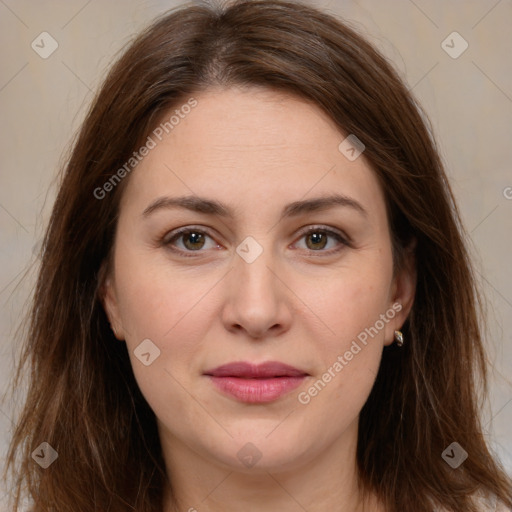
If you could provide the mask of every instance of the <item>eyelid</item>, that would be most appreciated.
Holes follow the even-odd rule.
[[[160,241],[160,245],[168,248],[172,251],[186,257],[194,256],[194,252],[200,253],[205,251],[201,250],[195,251],[185,251],[181,249],[174,247],[173,246],[172,242],[178,240],[185,234],[193,232],[198,232],[206,235],[213,240],[217,246],[221,245],[217,242],[216,242],[215,238],[210,231],[210,229],[203,226],[188,225],[168,232],[162,237]]]
[[[336,228],[330,226],[324,225],[309,225],[299,231],[298,235],[301,237],[310,233],[310,232],[314,232],[318,231],[320,232],[324,232],[331,235],[335,235],[342,239],[345,244],[350,245],[352,242],[351,238],[344,232]]]
[[[179,239],[182,235],[192,232],[198,232],[206,235],[216,242],[217,247],[220,245],[212,234],[210,228],[203,226],[189,225],[167,232],[161,239],[161,245],[167,247],[174,252],[182,255],[186,257],[194,257],[194,252],[199,254],[206,251],[200,249],[196,251],[185,251],[172,246],[172,242]],[[342,246],[352,246],[352,241],[345,233],[336,228],[324,225],[308,225],[299,231],[292,245],[305,236],[313,232],[323,232],[332,238],[336,238]],[[342,250],[338,247],[330,250],[319,250],[317,251],[304,249],[311,254],[318,253],[316,256],[327,256]]]
[[[196,231],[207,234],[212,237],[211,233],[209,228],[199,225],[188,225],[178,228],[174,229],[165,233],[165,234],[162,238],[163,243],[167,243],[169,241],[179,237],[180,235],[191,232]]]
[[[353,247],[352,242],[349,236],[339,229],[324,225],[311,225],[299,231],[298,237],[296,241],[311,233],[320,232],[325,233],[330,238],[335,238],[338,242],[338,246],[327,250],[319,250],[317,251],[305,249],[312,257],[328,257],[338,253],[346,247]]]

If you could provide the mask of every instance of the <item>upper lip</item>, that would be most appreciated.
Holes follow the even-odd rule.
[[[233,362],[225,364],[203,373],[206,375],[217,377],[259,378],[286,377],[296,377],[309,375],[306,372],[286,364],[280,362],[274,361],[265,362],[257,365],[247,362],[239,361],[241,362]]]

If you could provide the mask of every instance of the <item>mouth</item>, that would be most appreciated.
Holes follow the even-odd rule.
[[[209,377],[213,385],[222,393],[244,403],[265,403],[274,401],[298,387],[310,374],[294,367],[278,362],[272,361],[256,365],[245,362],[235,362],[226,364],[205,372],[205,376]]]

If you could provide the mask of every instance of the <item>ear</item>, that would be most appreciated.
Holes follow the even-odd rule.
[[[108,263],[104,262],[100,268],[99,277],[99,284],[98,295],[110,324],[112,331],[117,339],[123,341],[125,338],[120,317],[117,295],[113,273],[108,268]]]
[[[415,251],[416,245],[416,240],[413,240],[404,251],[403,257],[400,268],[397,270],[392,283],[390,299],[390,308],[397,313],[386,326],[385,341],[384,345],[391,345],[394,341],[394,330],[401,330],[409,314],[413,304],[416,290],[417,276]]]

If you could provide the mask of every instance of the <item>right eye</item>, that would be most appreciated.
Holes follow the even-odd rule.
[[[199,252],[205,252],[201,249],[208,249],[207,242],[208,238],[214,243],[208,248],[220,247],[219,245],[214,242],[212,237],[206,231],[193,227],[185,227],[173,232],[167,233],[162,242],[164,246],[168,247],[173,251],[180,253],[187,257],[192,256],[192,255],[184,253]],[[181,242],[181,247],[177,247],[177,246],[176,242]]]

